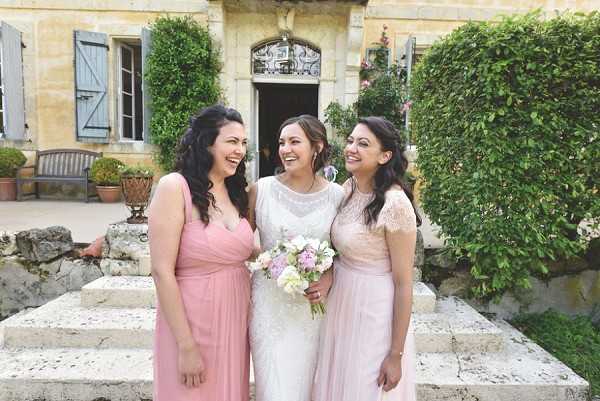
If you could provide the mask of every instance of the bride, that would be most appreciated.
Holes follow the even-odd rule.
[[[249,219],[254,228],[259,230],[262,251],[272,248],[278,240],[290,239],[298,235],[329,241],[331,225],[344,194],[340,185],[329,182],[316,174],[328,160],[329,147],[324,126],[317,118],[309,115],[303,115],[285,120],[279,131],[279,154],[285,171],[277,176],[264,177],[251,186],[249,193],[250,208]],[[309,304],[324,301],[332,282],[332,273],[330,269],[322,277],[320,281],[312,284],[306,292],[306,299],[302,297],[294,298],[277,287],[276,280],[269,280],[260,272],[255,272],[252,281],[252,299],[250,329],[250,342],[255,375],[256,401],[310,401],[315,370],[322,317],[318,316],[313,320]]]

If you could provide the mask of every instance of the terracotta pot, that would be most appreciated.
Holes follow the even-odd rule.
[[[16,201],[16,178],[0,178],[0,201]]]
[[[113,203],[121,201],[121,186],[96,186],[97,191],[100,198],[103,203]]]

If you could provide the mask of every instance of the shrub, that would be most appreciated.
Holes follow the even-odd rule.
[[[541,314],[529,314],[517,316],[511,323],[539,345],[568,366],[590,383],[592,395],[600,395],[600,346],[600,329],[594,325],[589,317],[581,316],[573,318],[553,310],[549,310]]]
[[[98,186],[118,186],[120,183],[120,173],[119,169],[125,165],[119,160],[108,157],[103,157],[95,160],[90,171],[91,178]]]
[[[531,272],[548,273],[544,262],[581,253],[586,245],[575,229],[582,220],[600,217],[600,198],[598,194],[600,178],[600,52],[600,13],[583,16],[568,14],[543,22],[536,13],[505,19],[498,23],[467,23],[433,46],[417,66],[411,81],[412,113],[411,128],[415,133],[419,151],[417,164],[423,180],[422,207],[448,239],[448,245],[457,256],[467,256],[472,264],[471,273],[476,282],[472,295],[482,297],[496,295],[512,287],[529,287],[528,277]]]
[[[5,178],[12,178],[16,177],[17,170],[25,164],[27,159],[21,151],[15,148],[6,147],[4,148],[0,148],[0,177]]]
[[[148,67],[145,75],[152,100],[152,115],[150,125],[153,143],[159,147],[155,158],[163,170],[168,171],[173,169],[175,161],[175,152],[184,129],[188,124],[189,118],[200,109],[219,101],[221,94],[218,78],[221,67],[219,59],[219,51],[209,34],[208,30],[190,17],[167,17],[159,17],[152,25],[152,48],[148,58]]]
[[[154,176],[154,172],[152,168],[148,166],[138,165],[132,166],[124,165],[119,168],[119,170],[121,177],[144,177],[148,178]]]
[[[336,131],[336,137],[332,142],[332,163],[339,171],[336,181],[342,183],[347,177],[344,165],[343,148],[345,144],[345,139],[351,132],[360,117],[373,116],[382,116],[392,122],[401,133],[403,141],[405,140],[404,121],[408,98],[405,82],[400,73],[402,69],[397,65],[387,66],[387,60],[389,41],[387,37],[387,27],[384,25],[379,42],[375,43],[376,47],[375,59],[372,64],[366,61],[362,62],[360,71],[361,85],[357,101],[349,106],[343,106],[338,102],[333,102],[328,105],[325,111],[325,122],[331,125]]]

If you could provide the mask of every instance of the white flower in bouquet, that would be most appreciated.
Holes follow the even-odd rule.
[[[295,236],[290,242],[293,247],[295,252],[298,252],[304,249],[304,248],[308,243],[306,239],[302,236]]]
[[[247,265],[249,269],[252,273],[259,270],[267,269],[271,263],[272,259],[271,254],[272,253],[268,251],[260,254],[255,261],[247,263]]]
[[[306,241],[309,247],[313,249],[315,252],[319,250],[320,246],[320,242],[318,239],[310,238],[312,239],[307,239]]]
[[[297,270],[294,266],[287,266],[279,276],[277,279],[277,286],[282,287],[285,292],[292,295],[299,294],[304,294],[304,291],[309,287],[309,282],[301,276]]]
[[[333,258],[331,257],[325,257],[316,265],[315,270],[319,272],[319,273],[323,273],[331,267],[333,263]]]

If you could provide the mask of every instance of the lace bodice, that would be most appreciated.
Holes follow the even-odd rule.
[[[331,234],[333,244],[340,255],[335,263],[343,263],[346,267],[372,274],[381,274],[389,272],[391,268],[388,248],[384,233],[401,231],[405,232],[416,231],[416,216],[410,200],[399,186],[395,186],[386,192],[386,200],[380,212],[376,222],[372,227],[366,227],[363,216],[363,210],[373,199],[373,193],[363,194],[356,188],[352,194],[351,183],[349,179],[344,185],[346,196],[350,196],[349,200],[345,203],[333,222]]]
[[[314,193],[304,194],[295,192],[280,182],[276,176],[262,178],[257,184],[258,188],[256,207],[256,222],[260,235],[262,248],[266,250],[274,246],[277,240],[290,239],[298,235],[330,241],[330,227],[339,205],[345,193],[339,184],[330,183],[323,189]]]

